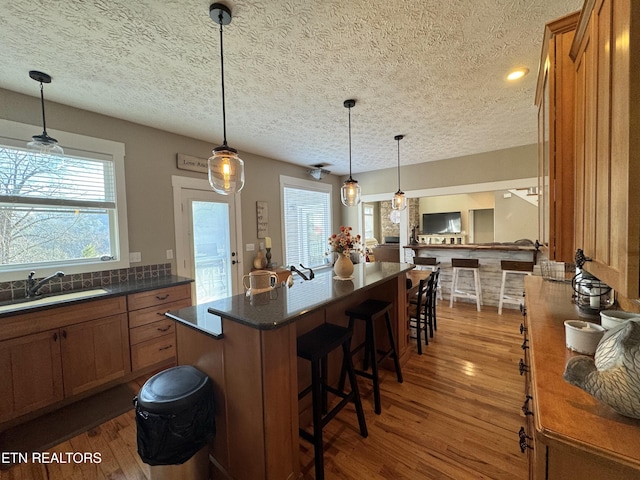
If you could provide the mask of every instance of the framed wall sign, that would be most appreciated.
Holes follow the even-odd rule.
[[[177,153],[177,168],[180,169],[187,170],[204,173],[208,173],[208,160],[206,159],[183,154]]]
[[[268,203],[265,201],[256,201],[257,227],[257,238],[265,238],[268,234]]]

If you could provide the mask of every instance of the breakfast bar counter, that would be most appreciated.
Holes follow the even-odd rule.
[[[452,269],[451,258],[474,259],[479,259],[479,271],[483,306],[497,306],[499,302],[499,296],[502,277],[501,260],[519,261],[536,262],[537,251],[533,246],[510,243],[472,244],[419,244],[404,246],[406,262],[413,262],[414,256],[429,257],[435,257],[441,270],[440,281],[444,298],[448,301],[451,287]],[[514,278],[510,277],[504,294],[514,297],[521,296],[524,288],[521,275]],[[468,275],[459,279],[460,289],[464,291],[473,290],[472,283],[473,275]]]
[[[356,264],[352,280],[336,280],[331,269],[317,270],[314,280],[304,281],[295,275],[293,287],[284,286],[256,295],[240,295],[168,313],[176,322],[178,364],[191,364],[207,373],[213,381],[216,406],[216,435],[210,452],[218,468],[233,479],[295,479],[300,475],[298,426],[308,423],[310,416],[310,397],[298,403],[298,392],[310,383],[309,363],[296,357],[296,338],[325,322],[346,326],[349,322],[343,311],[369,298],[392,302],[391,314],[395,338],[401,362],[406,362],[410,353],[406,317],[406,274],[414,265],[398,263],[377,262]],[[340,362],[330,357],[330,379],[337,377]],[[357,328],[354,334],[354,344],[364,339],[364,332]]]

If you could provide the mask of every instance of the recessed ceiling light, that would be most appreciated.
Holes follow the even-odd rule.
[[[517,68],[519,69],[512,70],[507,76],[507,80],[513,81],[522,78],[528,74],[530,69],[526,68]]]

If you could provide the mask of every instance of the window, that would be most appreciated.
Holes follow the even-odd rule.
[[[39,128],[0,120],[0,280],[22,279],[28,270],[37,270],[38,278],[60,269],[67,274],[128,267],[128,250],[124,188],[124,145],[116,143],[62,132],[54,133],[65,149],[65,155],[45,155],[26,150],[26,138]]]
[[[370,204],[363,204],[364,220],[364,227],[365,236],[364,234],[365,241],[374,239],[374,213],[375,209],[374,205]]]
[[[328,250],[328,239],[331,234],[331,197],[332,189],[331,185],[303,180],[291,177],[281,176],[280,179],[283,211],[284,265],[297,265],[302,264],[306,267],[316,267],[325,264],[326,254]]]

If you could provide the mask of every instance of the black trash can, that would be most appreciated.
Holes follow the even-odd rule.
[[[151,466],[151,479],[156,480],[168,478],[189,478],[206,480],[208,476],[208,443],[213,437],[215,433],[213,386],[208,376],[193,366],[187,365],[170,368],[158,373],[145,382],[134,402],[136,416],[138,453],[143,461]]]

